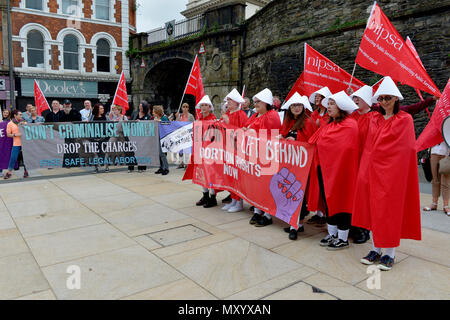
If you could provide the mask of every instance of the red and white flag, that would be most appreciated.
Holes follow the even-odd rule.
[[[384,76],[389,76],[395,80],[412,87],[429,93],[436,96],[440,96],[440,92],[412,51],[386,16],[375,2],[364,33],[360,45],[356,59],[356,63],[365,69],[370,70]]]
[[[203,87],[203,85],[200,68],[198,58],[196,55],[193,65],[187,84],[185,92],[185,94],[190,94],[195,96],[196,100],[196,104],[200,101],[205,94]]]
[[[443,141],[442,130],[442,123],[446,117],[450,116],[450,79],[449,79],[442,95],[438,101],[435,108],[431,118],[429,122],[419,137],[416,142],[416,151],[418,152],[436,145]]]
[[[129,108],[125,77],[123,70],[116,90],[115,95],[112,103],[115,105],[121,106],[122,108],[122,114],[124,115]]]
[[[354,92],[365,85],[363,82],[353,77],[343,69],[305,43],[304,54],[304,70],[292,88],[285,100],[287,101],[295,92],[298,92],[299,94],[309,96],[316,91],[326,86],[334,93],[347,89],[352,78],[351,86]]]
[[[34,82],[34,94],[35,104],[37,111],[38,115],[41,115],[43,111],[48,110],[46,109],[50,110],[49,104],[48,103],[36,80]]]

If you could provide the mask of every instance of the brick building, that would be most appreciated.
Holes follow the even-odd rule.
[[[123,69],[127,79],[131,79],[129,61],[125,54],[129,47],[129,36],[136,32],[135,0],[11,0],[12,40],[15,83],[17,94],[17,107],[23,110],[27,103],[33,102],[33,89],[34,79],[38,80],[41,89],[49,101],[55,99],[62,100],[68,98],[77,109],[81,109],[84,100],[89,99],[94,103],[101,101],[108,106],[113,98],[118,80]]]

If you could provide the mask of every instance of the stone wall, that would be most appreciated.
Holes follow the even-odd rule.
[[[346,70],[351,73],[362,36],[370,13],[369,8],[374,2],[357,0],[347,1],[337,0],[317,1],[295,0],[274,0],[246,22],[244,37],[244,49],[242,53],[242,79],[248,90],[248,97],[268,86],[274,94],[285,97],[303,70],[303,48],[305,42]],[[450,75],[450,13],[450,1],[435,0],[423,1],[398,0],[394,1],[384,0],[377,3],[403,37],[410,36],[429,74],[438,87],[442,91]],[[354,76],[370,85],[382,77],[358,66]],[[404,105],[420,101],[414,90],[407,86],[399,86],[405,98]],[[429,119],[425,111],[415,116],[416,133],[421,132]],[[430,96],[425,93],[424,98]]]

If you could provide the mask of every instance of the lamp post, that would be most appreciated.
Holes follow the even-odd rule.
[[[10,2],[11,1],[7,0],[7,13],[8,35],[8,46],[9,54],[8,52],[9,69],[10,91],[10,101],[12,104],[12,110],[16,109],[15,94],[15,85],[13,73],[13,63],[12,44],[12,40],[11,19],[11,13]]]

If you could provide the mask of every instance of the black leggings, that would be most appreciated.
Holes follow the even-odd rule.
[[[351,215],[350,213],[346,213],[344,212],[338,213],[329,218],[329,214],[328,207],[326,200],[324,187],[323,178],[320,165],[317,169],[318,173],[318,176],[320,192],[321,195],[324,200],[325,206],[325,212],[327,223],[330,225],[337,225],[338,229],[341,230],[346,230],[350,228],[351,224]]]

